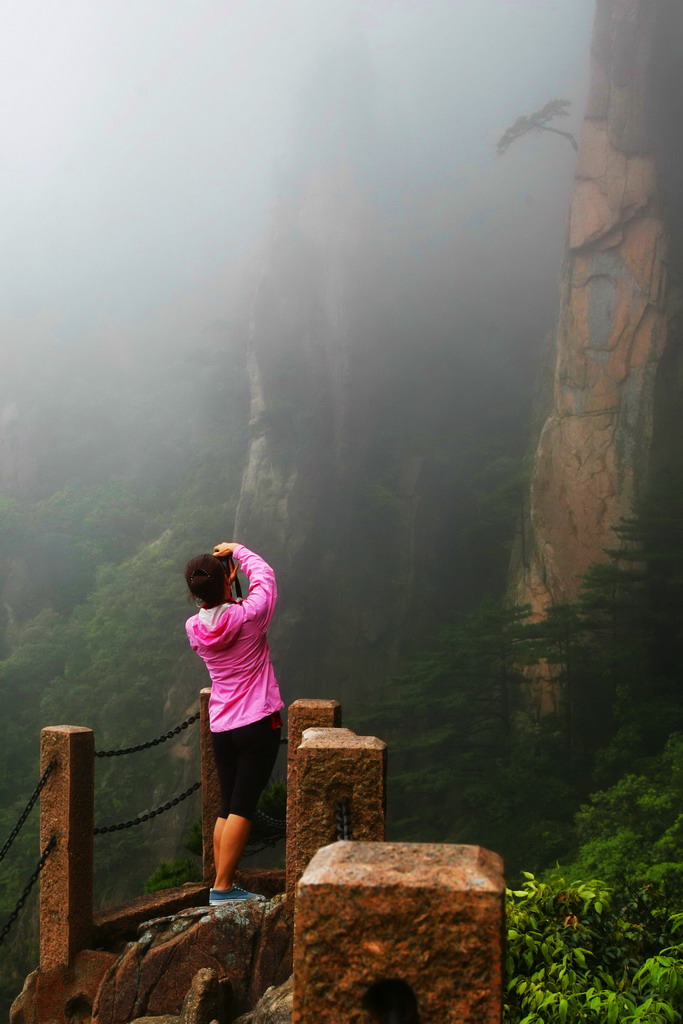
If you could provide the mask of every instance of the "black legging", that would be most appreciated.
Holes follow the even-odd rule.
[[[260,796],[268,782],[279,751],[281,732],[280,726],[273,728],[274,720],[280,722],[279,713],[250,724],[223,732],[211,733],[212,743],[221,796],[219,817],[226,819],[230,813],[252,820]]]

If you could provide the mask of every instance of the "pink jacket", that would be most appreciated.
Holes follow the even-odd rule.
[[[274,612],[277,596],[274,571],[262,558],[242,545],[238,545],[233,553],[249,581],[249,595],[240,603],[227,603],[211,609],[202,609],[187,621],[186,628],[191,648],[205,661],[211,680],[211,696],[209,702],[210,728],[212,732],[222,732],[255,722],[284,707],[271,662],[266,633]]]

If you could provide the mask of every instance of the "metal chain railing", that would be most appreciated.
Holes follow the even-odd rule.
[[[177,735],[199,719],[201,713],[197,712],[180,725],[159,737],[147,742],[125,748],[95,751],[95,757],[102,758],[106,758],[126,755],[155,747]],[[283,737],[280,741],[281,746],[288,744],[288,737]]]
[[[55,767],[57,763],[56,759],[52,759],[49,763],[39,781],[24,810],[20,816],[15,826],[11,831],[0,852],[0,861],[3,860],[22,828],[30,813],[50,774]]]
[[[351,816],[348,798],[343,798],[336,804],[337,840],[352,840],[353,836],[351,824]]]
[[[133,746],[119,749],[95,751],[95,757],[102,758],[106,758],[125,755],[137,752],[154,747],[172,738],[177,735],[199,719],[201,713],[197,712],[192,716],[172,730],[150,741]]]
[[[133,819],[113,825],[96,827],[93,835],[98,835],[122,830],[136,826],[149,820],[176,806],[197,791],[202,783],[198,781],[181,794],[152,811],[143,814]],[[125,748],[95,751],[95,758],[107,758],[125,755],[152,748],[178,735],[201,717],[197,712],[184,722],[166,733],[147,742]],[[49,856],[56,843],[54,835],[44,849],[36,867],[0,934],[0,946],[19,915]],[[27,819],[57,762],[56,759],[52,759],[45,770],[27,804],[0,851],[0,861],[3,860]],[[256,815],[269,830],[269,836],[263,838],[268,845],[278,841],[286,835],[286,821],[275,818],[261,811],[257,811]],[[283,737],[280,744],[287,744],[287,737]]]
[[[134,819],[114,825],[96,827],[94,830],[94,835],[98,835],[111,832],[120,831],[137,825],[147,821],[161,814],[177,805],[195,792],[201,786],[201,782],[197,782],[184,792],[153,811],[145,813]]]
[[[52,836],[43,850],[40,858],[14,909],[0,932],[0,946],[19,915],[30,893],[46,863],[48,857],[57,842],[56,837]]]
[[[286,836],[286,819],[277,818],[258,808],[254,811],[253,823],[254,827],[244,852],[244,857],[250,857],[267,849],[276,847]]]
[[[286,820],[276,818],[257,808],[254,813],[254,818],[262,822],[283,837],[286,837]]]

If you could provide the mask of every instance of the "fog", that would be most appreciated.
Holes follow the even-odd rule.
[[[208,673],[187,642],[188,595],[182,567],[221,539],[241,541],[274,566],[279,601],[267,638],[285,707],[302,698],[334,698],[343,706],[343,726],[387,742],[387,838],[404,842],[472,844],[501,853],[514,900],[519,870],[531,900],[515,910],[543,931],[543,904],[556,909],[548,934],[567,933],[567,958],[576,932],[560,923],[573,904],[608,961],[594,960],[605,1006],[658,994],[651,965],[672,949],[683,874],[671,842],[680,832],[683,511],[675,485],[681,424],[676,301],[655,391],[653,495],[587,575],[578,602],[552,605],[541,623],[512,601],[509,566],[528,562],[532,457],[552,391],[553,341],[576,151],[565,137],[541,132],[518,139],[499,157],[496,144],[515,121],[560,98],[572,105],[557,127],[579,137],[585,103],[595,0],[13,0],[0,12],[0,235],[0,836],[11,836],[37,780],[40,730],[55,722],[92,728],[97,751],[139,750],[134,757],[97,759],[95,794],[96,847],[94,892],[99,908],[200,877],[199,796],[183,798],[199,775],[198,732],[187,729]],[[643,53],[657,55],[655,131],[664,186],[678,181],[679,29],[677,0],[651,5],[601,1],[604,37],[622,59],[607,88],[620,91],[634,63],[628,132],[639,122]],[[38,960],[38,910],[34,891],[0,957],[0,1016]],[[40,823],[34,810],[0,872],[0,922],[10,923],[37,856]],[[522,1017],[543,989],[542,971],[522,966],[534,942],[512,921],[511,1017]],[[621,288],[626,253],[643,244],[646,207],[634,213],[610,274]],[[580,1015],[590,977],[577,971],[566,997]],[[284,819],[287,794],[276,784],[266,795],[266,813]],[[666,215],[673,240],[673,300],[681,210],[674,201]],[[336,803],[346,782],[333,778],[325,798]],[[289,745],[272,777],[284,783]],[[550,890],[560,869],[573,888]],[[625,939],[617,949],[611,901]],[[280,865],[283,850],[258,853]],[[547,466],[565,457],[543,448]],[[631,43],[642,23],[644,51]]]
[[[0,831],[8,834],[34,775],[39,728],[52,721],[93,727],[99,748],[137,744],[183,721],[207,678],[185,642],[184,561],[232,532],[277,568],[280,603],[269,638],[283,698],[333,697],[345,703],[344,718],[378,713],[376,728],[411,771],[430,766],[430,730],[442,713],[426,691],[421,719],[407,703],[389,722],[397,674],[438,641],[439,631],[503,590],[529,447],[532,381],[556,317],[568,201],[576,155],[566,139],[546,133],[520,139],[500,158],[495,145],[511,123],[559,96],[573,102],[562,128],[578,134],[586,91],[593,0],[42,0],[5,4],[0,15],[0,118],[2,198],[0,276],[0,701],[5,730],[0,759]],[[139,840],[129,832],[99,853],[98,898],[105,905],[138,893],[159,859],[179,856],[184,828],[196,813],[189,800]],[[111,821],[186,788],[194,778],[196,749],[189,738],[177,757],[157,748],[151,768],[97,775],[97,820]],[[401,836],[442,841],[455,833],[428,820],[442,800],[430,774],[408,801],[416,819],[396,825]],[[38,838],[27,830],[0,905],[9,914]],[[0,1011],[31,967],[31,926],[24,950],[0,985]],[[448,722],[469,729],[459,709]]]
[[[357,102],[357,114],[367,118],[374,198],[387,218],[396,218],[399,246],[423,248],[428,278],[435,264],[443,268],[442,281],[430,280],[435,299],[467,278],[468,293],[482,272],[495,285],[502,311],[518,287],[551,286],[561,250],[567,190],[575,156],[562,138],[544,136],[520,141],[503,160],[495,156],[496,141],[511,121],[559,95],[574,100],[574,129],[581,111],[593,0],[375,0],[371,2],[209,2],[205,0],[97,0],[28,0],[4,7],[0,47],[3,216],[0,297],[4,346],[17,345],[22,321],[49,314],[63,341],[112,323],[130,325],[219,278],[225,282],[263,240],[273,203],[297,161],[312,157],[320,140],[306,115],[317,74],[334,59],[360,58],[367,63],[367,92]],[[410,272],[419,274],[420,261],[410,260]]]

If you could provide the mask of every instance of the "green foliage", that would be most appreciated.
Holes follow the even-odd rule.
[[[182,845],[185,850],[194,855],[195,859],[189,858],[183,858],[170,861],[161,861],[154,871],[144,882],[144,891],[149,894],[168,888],[179,886],[187,882],[197,882],[202,880],[202,873],[199,865],[201,860],[203,849],[202,823],[200,818],[190,824],[186,831],[184,840]]]
[[[266,820],[272,817],[277,823],[286,821],[287,801],[287,792],[285,783],[278,778],[274,778],[262,793],[257,808],[266,818],[256,815],[254,819],[247,847],[246,856],[250,856],[279,846],[283,851],[283,839],[279,825]]]
[[[388,681],[367,710],[361,726],[388,739],[393,752],[389,802],[392,834],[401,838],[481,842],[503,853],[511,874],[525,864],[538,871],[555,862],[570,863],[577,874],[600,876],[617,885],[666,881],[673,894],[681,889],[680,847],[683,836],[683,758],[679,733],[683,728],[680,680],[683,663],[683,503],[668,492],[646,503],[638,517],[621,524],[606,562],[594,565],[584,577],[577,602],[552,606],[543,621],[531,623],[524,609],[506,608],[489,601],[442,629],[431,647],[416,656],[403,674]],[[533,674],[537,666],[555,703],[555,712],[535,716]]]
[[[571,865],[571,871],[582,873],[598,872],[611,884],[621,887],[654,883],[665,884],[668,893],[683,902],[683,735],[671,735],[663,754],[648,761],[642,774],[628,774],[607,790],[594,793],[577,815],[577,833],[581,846]]]
[[[162,890],[179,886],[187,882],[201,882],[201,872],[194,860],[187,858],[175,860],[170,862],[162,861],[157,868],[144,884],[144,891],[149,894]]]
[[[368,710],[360,725],[388,740],[392,753],[389,802],[392,835],[405,839],[480,843],[503,852],[511,872],[532,860],[539,868],[561,855],[570,841],[571,821],[577,802],[565,773],[556,771],[555,723],[530,721],[524,710],[526,684],[518,666],[535,655],[534,636],[529,631],[527,609],[506,609],[489,600],[459,624],[442,629],[433,648],[417,657],[404,675],[390,680],[383,690],[379,711]]]
[[[200,818],[190,824],[186,833],[185,839],[183,844],[185,849],[196,856],[201,857],[203,852],[202,822]]]
[[[279,820],[284,820],[286,817],[287,803],[287,788],[285,782],[280,779],[276,778],[270,782],[261,795],[258,804],[258,809],[268,815]]]
[[[681,1021],[680,1009],[683,998],[683,914],[671,914],[660,894],[652,892],[637,893],[628,901],[619,900],[612,889],[598,881],[567,883],[561,877],[543,884],[527,873],[520,889],[507,892],[507,977],[504,1019],[508,1024],[613,1024],[637,1021],[649,1024],[674,1024]]]
[[[195,465],[167,510],[158,491],[132,495],[130,488],[112,483],[97,487],[71,487],[8,518],[7,532],[0,531],[0,558],[16,567],[6,587],[14,619],[5,631],[5,656],[0,659],[0,835],[4,838],[11,829],[37,780],[40,727],[62,721],[94,728],[97,748],[128,746],[153,738],[181,721],[207,677],[187,647],[183,626],[189,610],[185,603],[182,569],[186,556],[208,548],[223,532],[234,511],[225,498],[236,493],[235,455],[214,452],[208,444],[205,459]],[[132,756],[96,762],[95,824],[122,822],[166,802],[198,777],[198,767],[168,756],[170,743]],[[138,895],[156,862],[149,824],[97,838],[95,847],[96,895],[101,907]],[[37,902],[34,892],[3,947],[0,993],[16,994],[26,973],[36,964]],[[38,857],[37,808],[2,865],[0,877],[0,925],[7,919]],[[182,805],[179,815],[196,812],[196,796]]]

